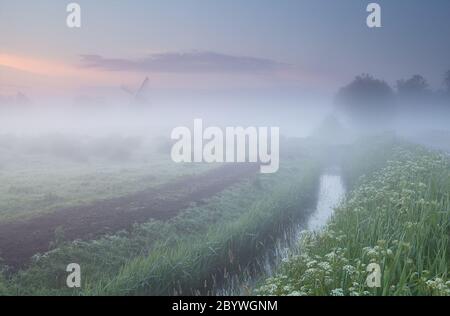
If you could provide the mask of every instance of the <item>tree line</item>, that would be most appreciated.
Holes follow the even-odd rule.
[[[425,78],[421,75],[417,74],[408,79],[398,80],[394,88],[389,85],[386,81],[374,78],[372,75],[364,74],[356,76],[354,80],[347,85],[341,88],[336,95],[335,102],[338,109],[343,111],[354,123],[365,127],[389,125],[390,121],[397,115],[403,111],[432,111],[443,108],[450,110],[450,70],[443,75],[443,89],[433,91]]]

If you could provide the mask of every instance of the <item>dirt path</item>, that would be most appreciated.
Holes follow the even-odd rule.
[[[194,202],[200,202],[204,199],[216,194],[242,179],[256,173],[259,167],[254,164],[233,164],[217,168],[200,175],[185,177],[165,185],[122,197],[98,201],[89,205],[66,208],[53,213],[39,215],[30,219],[14,221],[0,224],[0,256],[5,264],[14,268],[20,267],[27,264],[32,255],[48,251],[50,242],[55,239],[55,229],[61,227],[65,240],[86,239],[91,239],[103,234],[129,228],[135,223],[142,223],[152,219],[166,220],[174,216]]]

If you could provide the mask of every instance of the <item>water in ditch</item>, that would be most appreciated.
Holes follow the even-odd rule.
[[[257,260],[258,267],[255,269],[258,273],[247,271],[229,278],[227,284],[222,288],[215,291],[215,295],[249,295],[251,290],[260,279],[268,277],[274,274],[277,268],[284,258],[286,258],[293,248],[297,246],[300,236],[305,230],[314,231],[320,231],[326,224],[332,215],[334,210],[344,198],[345,194],[345,189],[340,175],[338,171],[329,169],[321,177],[317,204],[314,210],[306,221],[294,225],[290,231],[288,231],[276,241],[275,245],[265,253],[262,257]]]
[[[345,191],[340,174],[325,174],[321,176],[317,207],[308,220],[306,229],[313,231],[317,231],[324,227],[327,222],[332,215],[334,209],[342,200],[345,194]]]

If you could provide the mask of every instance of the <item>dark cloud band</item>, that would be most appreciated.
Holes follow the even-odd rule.
[[[211,52],[192,52],[184,53],[173,52],[169,53],[153,54],[145,58],[133,60],[131,59],[120,59],[108,58],[98,55],[81,55],[81,63],[82,67],[91,68],[96,68],[111,71],[152,72],[185,73],[270,73],[290,68],[290,65],[272,60],[260,58],[243,56],[236,56]]]

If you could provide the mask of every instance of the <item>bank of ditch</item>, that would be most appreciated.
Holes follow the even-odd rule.
[[[450,256],[450,162],[447,156],[421,147],[401,142],[366,142],[366,144],[355,147],[350,151],[345,171],[346,181],[352,189],[346,200],[337,210],[323,231],[316,233],[305,234],[296,250],[292,252],[273,277],[267,278],[255,293],[265,295],[348,295],[352,296],[367,295],[450,295],[450,282],[448,276]],[[377,264],[380,268],[380,285],[371,288],[366,281],[368,274],[367,270],[370,264]]]
[[[4,273],[0,282],[1,294],[32,295],[166,295],[212,294],[230,274],[244,270],[284,232],[287,226],[305,216],[315,202],[321,167],[321,162],[310,157],[297,159],[286,159],[278,173],[272,176],[260,175],[233,186],[199,204],[190,206],[169,220],[154,220],[134,226],[130,231],[122,231],[93,240],[77,240],[72,242],[56,241],[52,251],[34,256],[31,265],[13,274]],[[66,266],[72,262],[80,263],[83,279],[81,289],[68,289],[65,283],[67,275]]]

